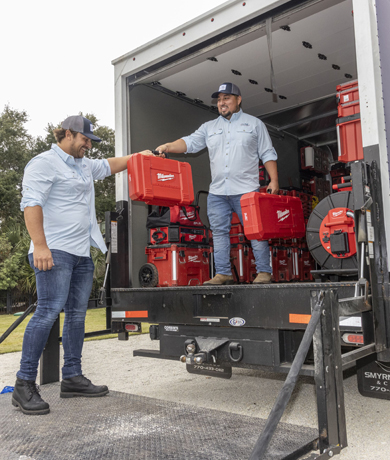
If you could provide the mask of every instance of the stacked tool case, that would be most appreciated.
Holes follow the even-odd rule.
[[[193,286],[200,285],[210,279],[210,270],[212,247],[209,242],[209,230],[202,222],[199,216],[199,208],[196,204],[191,206],[157,207],[149,214],[146,225],[149,239],[145,252],[147,256],[147,263],[142,266],[139,273],[140,284],[145,287],[164,286]]]
[[[231,249],[230,256],[232,267],[232,273],[236,282],[245,284],[247,283],[251,283],[257,275],[254,257],[250,242],[246,237],[244,233],[244,228],[239,219],[236,213],[233,213],[231,224],[230,237]]]
[[[360,112],[358,81],[357,80],[337,86],[337,93],[338,111],[337,128],[339,152],[338,153],[338,161],[344,163],[363,159],[363,151]]]

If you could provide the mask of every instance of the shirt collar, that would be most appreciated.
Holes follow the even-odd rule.
[[[220,119],[221,118],[226,121],[224,122],[234,121],[238,119],[241,115],[243,112],[241,108],[239,111],[240,112],[233,113],[230,119],[231,120],[229,120],[225,118],[221,116],[223,115],[220,115]]]
[[[51,147],[51,149],[55,151],[65,163],[75,164],[75,161],[74,157],[68,154],[64,151],[56,144],[52,144]]]

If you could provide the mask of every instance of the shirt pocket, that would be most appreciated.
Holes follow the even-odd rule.
[[[68,172],[63,174],[63,180],[62,182],[65,189],[74,193],[79,193],[84,190],[82,189],[84,188],[76,171],[72,172]]]
[[[247,126],[240,126],[237,130],[237,140],[239,144],[247,147],[256,145],[257,137],[255,129],[251,126]]]
[[[220,129],[215,129],[214,131],[210,131],[208,134],[207,139],[207,147],[211,148],[217,146],[221,145],[223,136],[223,130],[222,128]]]
[[[63,175],[64,179],[68,180],[77,179],[77,173],[75,172],[71,172],[67,173],[64,173]]]
[[[83,172],[85,183],[86,190],[91,190],[93,185],[93,179],[92,174],[90,170],[84,169]]]

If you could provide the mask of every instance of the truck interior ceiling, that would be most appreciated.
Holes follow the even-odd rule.
[[[319,176],[327,180],[330,189],[319,191],[319,202],[331,192],[332,181],[329,173],[338,156],[336,121],[338,117],[336,94],[336,86],[358,79],[357,72],[352,4],[352,0],[316,1],[287,2],[289,10],[285,5],[280,6],[267,24],[267,15],[255,18],[226,33],[193,46],[183,53],[128,77],[130,140],[131,151],[135,152],[148,148],[153,149],[162,144],[189,134],[198,128],[201,124],[218,116],[216,101],[210,98],[222,82],[233,82],[240,88],[242,95],[242,107],[245,112],[261,119],[267,127],[278,155],[279,188],[301,190],[305,172],[302,168],[300,150],[309,146],[321,149],[328,158],[328,170]],[[146,244],[145,227],[148,208],[144,203],[131,202],[131,232],[138,237],[132,249],[132,272],[137,273],[140,262],[146,260],[143,248]],[[211,180],[207,150],[195,154],[174,156],[191,164],[195,192],[208,189]],[[207,223],[205,211],[206,203],[202,196],[200,216]]]

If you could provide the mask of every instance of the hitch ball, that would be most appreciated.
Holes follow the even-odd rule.
[[[196,349],[195,344],[193,343],[191,343],[186,346],[186,352],[189,354],[194,354]]]
[[[184,355],[183,354],[180,358],[180,360],[182,363],[186,363],[186,361],[187,357]]]

